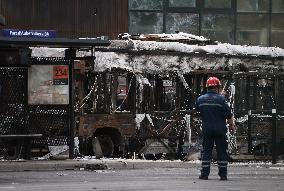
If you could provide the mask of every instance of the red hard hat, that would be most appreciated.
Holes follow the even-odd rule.
[[[220,80],[216,77],[209,77],[207,81],[206,82],[206,88],[211,87],[220,86],[221,84]]]

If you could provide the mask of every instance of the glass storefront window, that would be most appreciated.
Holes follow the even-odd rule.
[[[231,0],[204,0],[204,7],[207,8],[231,8]]]
[[[204,14],[202,20],[201,34],[207,38],[214,40],[217,40],[223,42],[228,42],[233,43],[233,18],[231,15],[219,14]]]
[[[196,7],[196,0],[169,0],[169,7]]]
[[[198,35],[200,30],[202,36],[222,42],[241,44],[269,46],[268,45],[283,47],[284,42],[283,38],[284,30],[283,21],[284,23],[284,0],[205,0],[201,1],[201,9],[198,14],[194,9],[198,8],[198,0],[129,0],[129,34],[154,33],[175,33],[176,31],[185,32]],[[236,13],[237,26],[234,26],[235,17],[228,12],[230,10],[234,7],[232,2],[236,2],[237,15]],[[269,31],[269,22],[270,8],[272,8],[271,31]],[[168,6],[163,13],[164,1]],[[201,19],[201,23],[199,23],[199,19]]]
[[[236,40],[237,44],[260,45],[265,46],[269,45],[268,44],[268,15],[258,14],[239,14],[237,17],[237,23]]]
[[[141,10],[162,10],[163,8],[163,0],[129,0],[129,9],[132,10],[130,9]]]
[[[283,17],[284,19],[284,14],[272,14],[271,26],[272,30],[284,30],[284,21]]]
[[[284,0],[272,0],[272,12],[275,13],[284,13]]]
[[[284,15],[282,14],[278,15],[278,14],[276,15],[272,15],[271,26],[271,45],[273,46],[277,46],[283,48],[284,48]]]
[[[284,30],[273,30],[271,33],[271,46],[276,46],[282,48],[284,48]]]
[[[166,33],[174,33],[177,31],[189,33],[193,34],[198,35],[199,18],[198,14],[182,13],[168,13],[166,19]]]
[[[268,12],[269,8],[269,0],[238,0],[237,3],[237,11],[240,12]]]
[[[156,33],[162,33],[163,31],[163,15],[162,13],[144,12],[130,12],[129,15],[129,33],[132,34],[140,34],[145,33],[143,34]]]

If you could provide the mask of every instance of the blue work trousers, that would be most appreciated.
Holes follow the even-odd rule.
[[[227,144],[226,132],[211,131],[209,132],[203,132],[203,149],[201,155],[202,159],[202,163],[201,176],[209,176],[210,172],[210,165],[212,157],[212,151],[214,146],[214,142],[216,144],[217,158],[218,167],[219,171],[218,175],[221,177],[227,177],[227,167],[229,156],[228,158],[227,150],[228,142]]]

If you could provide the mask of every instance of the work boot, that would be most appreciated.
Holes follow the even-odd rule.
[[[199,179],[204,180],[208,180],[208,176],[204,176],[200,175],[199,178]]]
[[[224,181],[228,179],[226,178],[228,177],[224,176],[219,178],[221,179],[219,180]]]

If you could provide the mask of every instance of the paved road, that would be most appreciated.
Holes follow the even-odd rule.
[[[13,190],[24,191],[77,191],[77,190],[84,191],[92,190],[105,191],[115,190],[116,191],[137,191],[141,190],[154,191],[178,191],[193,190],[197,191],[206,190],[211,190],[241,191],[239,190],[250,191],[254,190],[261,191],[270,191],[284,190],[284,171],[283,167],[276,167],[256,165],[252,166],[247,165],[233,166],[229,168],[230,175],[228,181],[219,181],[216,170],[216,165],[212,169],[212,175],[209,180],[201,180],[197,179],[199,172],[198,165],[187,168],[157,168],[135,169],[106,170],[88,171],[83,170],[51,171],[46,171],[4,172],[0,172],[0,191],[9,191]]]

